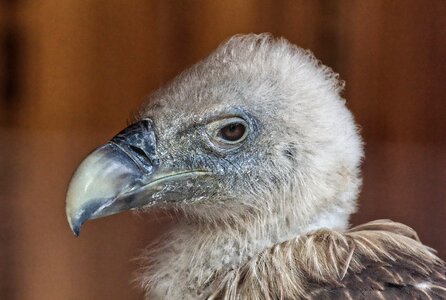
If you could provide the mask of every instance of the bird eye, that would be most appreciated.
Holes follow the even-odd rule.
[[[236,142],[240,140],[245,136],[246,128],[244,124],[235,122],[221,128],[218,133],[217,136],[229,142]]]
[[[243,141],[245,140],[248,135],[249,130],[248,123],[243,119],[239,117],[228,117],[230,118],[221,119],[213,122],[208,125],[207,129],[212,142],[217,148],[222,148],[228,150],[229,148],[233,148],[239,145]]]

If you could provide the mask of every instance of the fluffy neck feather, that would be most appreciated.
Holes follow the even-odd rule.
[[[180,223],[162,239],[156,250],[147,254],[144,263],[149,266],[144,270],[140,278],[149,299],[195,299],[203,297],[211,290],[215,288],[214,283],[230,270],[235,268],[268,247],[318,228],[343,229],[347,227],[348,214],[342,209],[337,207],[329,211],[322,212],[306,225],[302,225],[297,219],[289,217],[284,214],[280,217],[276,214],[260,220],[252,220],[241,227],[234,228],[229,226],[223,227],[208,227],[201,225]]]

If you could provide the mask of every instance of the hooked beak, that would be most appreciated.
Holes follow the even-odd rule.
[[[104,145],[96,149],[82,161],[72,178],[67,192],[66,205],[66,212],[69,225],[75,236],[79,235],[81,226],[85,221],[118,213],[124,211],[146,207],[161,201],[165,202],[174,201],[178,194],[164,192],[166,186],[181,179],[188,179],[196,177],[205,173],[200,171],[175,171],[163,170],[160,166],[160,161],[156,154],[156,140],[153,122],[149,119],[144,119],[126,128]]]

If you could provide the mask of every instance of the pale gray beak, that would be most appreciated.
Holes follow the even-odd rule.
[[[85,221],[141,207],[150,204],[147,200],[147,185],[154,180],[154,174],[160,163],[156,153],[156,139],[152,121],[147,118],[128,127],[122,131],[106,144],[98,148],[85,158],[76,171],[69,185],[66,201],[66,213],[69,224],[74,234],[78,237],[82,225]],[[157,191],[157,184],[152,184],[149,189],[152,194]],[[145,190],[145,193],[140,190]]]

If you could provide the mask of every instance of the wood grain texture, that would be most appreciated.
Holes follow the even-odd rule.
[[[0,1],[0,94],[0,170],[0,299],[141,299],[142,295],[130,282],[137,263],[130,261],[168,225],[154,215],[138,217],[126,214],[91,222],[78,240],[71,236],[64,216],[64,198],[67,183],[76,165],[91,149],[107,140],[122,127],[148,93],[211,51],[221,42],[233,34],[270,31],[314,52],[324,63],[334,68],[347,82],[345,97],[361,128],[366,144],[366,158],[364,164],[364,187],[360,199],[359,211],[351,221],[357,224],[380,218],[388,218],[408,224],[418,232],[423,242],[439,250],[439,257],[446,257],[445,201],[446,189],[446,106],[444,97],[446,77],[446,2],[439,0],[426,4],[421,1],[304,1],[242,0],[192,1],[78,1],[74,0],[20,1]],[[13,32],[21,51],[15,51],[18,69],[12,73],[6,71],[5,36]],[[8,79],[20,89],[6,102],[5,83]]]

